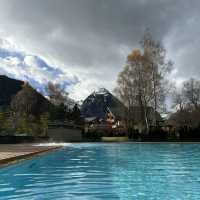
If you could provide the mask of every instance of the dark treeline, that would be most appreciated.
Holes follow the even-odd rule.
[[[46,98],[31,87],[28,83],[24,83],[21,90],[20,90],[13,96],[11,101],[9,105],[1,107],[0,118],[0,129],[1,135],[23,134],[35,137],[46,137],[47,135],[48,123],[51,122],[63,122],[63,123],[67,121],[73,124],[81,124],[82,122],[79,106],[73,101],[69,98],[67,93],[63,90],[59,84],[54,84],[49,82],[46,88],[46,90],[48,97]]]
[[[180,87],[175,89],[173,93],[173,107],[176,111],[172,113],[168,121],[170,122],[177,131],[180,136],[181,139],[200,139],[200,81],[193,78],[192,78],[182,83]]]

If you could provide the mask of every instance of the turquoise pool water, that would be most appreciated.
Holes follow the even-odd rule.
[[[5,200],[9,199],[20,200],[24,199],[33,200],[53,199],[90,200],[101,199],[126,200],[130,199],[143,200],[200,200],[200,144],[73,144],[59,151],[30,160],[19,163],[15,165],[0,169],[0,200]]]

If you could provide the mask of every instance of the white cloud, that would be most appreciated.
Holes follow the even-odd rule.
[[[56,67],[52,67],[47,65],[46,63],[44,67],[39,61],[40,58],[36,56],[27,54],[25,53],[27,52],[17,51],[17,48],[13,49],[16,51],[13,51],[12,45],[9,41],[2,39],[0,40],[2,44],[6,44],[6,48],[5,45],[0,46],[0,47],[2,51],[9,50],[4,53],[0,54],[0,73],[3,74],[19,79],[29,81],[33,80],[39,84],[40,84],[40,88],[36,88],[36,89],[40,89],[45,87],[48,81],[51,81],[57,83],[64,83],[68,81],[70,83],[76,83],[76,77],[72,75],[62,71],[56,71]]]
[[[2,60],[6,63],[8,63],[8,65],[10,65],[14,67],[20,64],[21,62],[21,61],[18,57],[14,57],[8,56],[10,57],[6,57],[6,58]]]
[[[34,56],[29,55],[25,56],[24,60],[24,64],[30,66],[37,67],[38,66],[37,63],[37,58]]]

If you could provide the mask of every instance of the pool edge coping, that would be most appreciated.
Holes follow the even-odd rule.
[[[0,169],[7,166],[17,163],[24,160],[28,160],[33,158],[37,156],[40,156],[46,154],[50,152],[53,152],[58,150],[62,148],[63,147],[57,146],[59,147],[51,147],[50,149],[50,147],[46,149],[36,151],[25,154],[20,155],[11,157],[9,158],[7,158],[0,160]]]

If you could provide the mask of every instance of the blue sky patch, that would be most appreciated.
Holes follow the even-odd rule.
[[[72,86],[78,83],[79,81],[78,77],[74,76],[75,77],[71,78],[60,69],[58,67],[54,67],[47,64],[43,59],[38,56],[32,55],[26,55],[26,54],[22,52],[10,51],[6,49],[0,48],[0,58],[5,61],[5,59],[8,63],[12,58],[16,58],[19,60],[19,64],[15,65],[10,65],[2,67],[0,66],[2,69],[3,74],[4,74],[10,77],[20,79],[26,81],[28,81],[30,85],[31,85],[45,95],[46,95],[46,87],[49,81],[54,81],[56,80],[66,91]],[[27,56],[31,56],[35,59],[34,62],[34,66],[30,66],[25,63],[24,61],[26,57]],[[15,68],[15,71],[17,66],[17,68],[18,74],[12,73],[12,70],[8,70],[8,68]],[[39,76],[40,80],[37,80]]]

